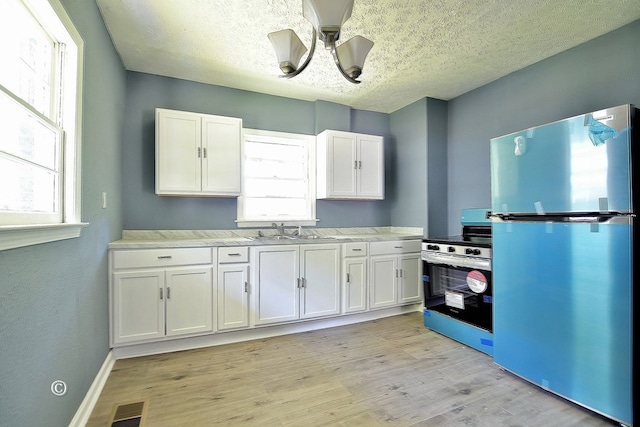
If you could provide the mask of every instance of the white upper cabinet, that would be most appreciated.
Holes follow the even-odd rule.
[[[156,109],[156,194],[161,195],[206,196],[235,197],[240,195],[241,187],[241,140],[242,120],[238,118],[225,117],[162,109]]]
[[[382,136],[377,136],[330,130],[326,130],[317,136],[317,199],[351,199],[380,200],[384,199],[384,145]]]

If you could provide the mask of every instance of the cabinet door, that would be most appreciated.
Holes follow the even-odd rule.
[[[340,254],[339,245],[306,245],[301,248],[301,283],[300,308],[301,318],[311,318],[332,315],[340,313]]]
[[[347,258],[344,262],[344,271],[343,275],[344,279],[343,294],[343,312],[348,313],[364,311],[367,309],[366,291],[367,281],[367,258]]]
[[[360,135],[358,138],[358,168],[357,195],[359,198],[374,199],[384,199],[384,156],[383,137],[375,136]]]
[[[227,265],[219,265],[218,270],[218,293],[217,306],[218,330],[225,330],[249,327],[249,311],[248,274],[249,268],[248,264],[229,264]]]
[[[400,276],[399,289],[400,293],[398,299],[398,304],[413,303],[418,303],[422,301],[421,261],[420,254],[407,254],[399,257],[399,266]]]
[[[113,273],[113,320],[112,339],[114,344],[155,339],[164,337],[164,270],[148,270],[144,271]]]
[[[169,194],[196,193],[201,191],[201,120],[199,114],[159,109],[156,113],[156,194]]]
[[[396,256],[376,256],[370,258],[371,267],[370,282],[370,309],[382,308],[396,305],[397,287],[397,276],[399,275]]]
[[[169,336],[198,333],[213,331],[213,304],[212,291],[213,287],[212,276],[212,268],[185,268],[167,269],[166,274],[166,334]]]
[[[253,281],[256,291],[252,291],[256,325],[276,323],[299,319],[299,290],[298,286],[299,270],[299,251],[298,246],[278,246],[271,247],[262,247],[255,249],[255,255],[251,258],[255,260],[254,277]]]
[[[352,198],[356,196],[357,188],[357,172],[356,139],[355,135],[344,133],[328,133],[326,137],[330,138],[327,142],[328,151],[327,156],[327,162],[328,196],[335,198]]]
[[[202,176],[202,194],[240,196],[241,171],[240,167],[241,155],[240,151],[242,120],[237,118],[213,116],[203,116],[202,121],[202,161],[203,165]]]

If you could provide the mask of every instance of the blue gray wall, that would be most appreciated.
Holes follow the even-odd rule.
[[[314,135],[326,129],[332,129],[375,134],[389,138],[389,115],[380,113],[357,110],[341,105],[321,101],[315,102],[302,101],[211,85],[129,71],[127,81],[126,115],[123,133],[123,200],[125,229],[236,229],[237,206],[235,198],[161,197],[155,195],[155,166],[154,162],[155,138],[155,108],[165,108],[243,118],[243,127]],[[320,200],[317,204],[318,227],[355,226],[384,226],[390,224],[388,201],[327,201]]]
[[[446,157],[447,129],[447,101],[425,98],[390,114],[391,127],[392,161],[388,168],[389,185],[392,189],[387,196],[390,204],[392,225],[403,226],[422,227],[426,236],[435,237],[445,236],[447,231],[447,161]]]
[[[461,209],[471,207],[490,207],[490,182],[489,139],[530,127],[604,108],[629,103],[640,106],[640,20],[622,28],[545,60],[449,101],[448,120],[448,210],[450,235],[460,232],[459,218]]]
[[[79,238],[0,252],[0,426],[66,426],[73,417],[108,353],[107,243],[121,237],[122,219],[120,198],[121,188],[121,135],[126,75],[103,24],[94,1],[61,0],[84,41],[85,63],[84,68],[82,154],[82,221],[90,223]],[[64,380],[68,386],[67,395],[55,397],[49,389],[53,380]],[[108,195],[108,209],[101,208],[101,194],[105,190]]]

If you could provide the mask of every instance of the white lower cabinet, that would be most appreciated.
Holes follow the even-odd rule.
[[[211,334],[216,332],[235,331],[266,325],[284,324],[303,320],[360,313],[369,310],[419,303],[422,299],[420,240],[335,243],[276,244],[267,246],[130,249],[109,249],[109,266],[110,342],[112,347],[159,342],[181,337]]]
[[[409,304],[422,302],[422,265],[420,253],[415,253],[399,256],[399,274],[400,272],[398,291],[398,304]]]
[[[165,308],[164,299],[160,299],[160,293],[165,293],[164,270],[152,270],[150,271],[128,272],[113,273],[113,280],[112,339],[114,344],[134,341],[138,341],[161,338],[165,336],[164,319]]]
[[[112,251],[110,260],[112,270],[110,291],[111,319],[111,342],[113,346],[121,344],[159,340],[171,337],[209,333],[214,331],[213,311],[213,253],[211,248],[170,249],[132,250]],[[173,266],[177,263],[188,263],[186,262],[208,264],[199,266]]]
[[[405,240],[407,241],[379,242],[370,242],[370,289],[369,308],[374,309],[421,302],[422,298],[421,273],[421,262],[420,253],[421,241]]]
[[[218,275],[217,322],[218,330],[221,331],[242,329],[249,327],[249,260],[248,247],[220,247],[218,255]]]
[[[212,267],[204,268],[183,268],[169,269],[165,271],[166,285],[165,310],[165,331],[168,336],[213,332],[212,277]]]
[[[314,244],[312,245],[277,245],[254,248],[252,256],[254,268],[253,275],[253,300],[254,324],[258,326],[340,314],[340,246],[336,244]]]
[[[368,273],[367,242],[360,242],[358,243],[350,243],[344,244],[343,251],[343,285],[342,289],[343,293],[342,303],[343,313],[352,313],[366,311],[368,307],[367,301]]]

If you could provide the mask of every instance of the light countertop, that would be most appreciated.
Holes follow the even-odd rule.
[[[298,228],[290,227],[285,229],[285,234],[290,237],[276,238],[277,230],[272,228],[264,229],[210,230],[124,230],[122,239],[109,243],[108,249],[164,248],[238,246],[262,246],[267,245],[329,243],[342,243],[364,241],[404,240],[423,239],[423,229],[418,227],[370,227],[348,228],[302,228],[301,237],[291,238],[293,233]],[[258,231],[262,232],[266,237],[258,237]]]

